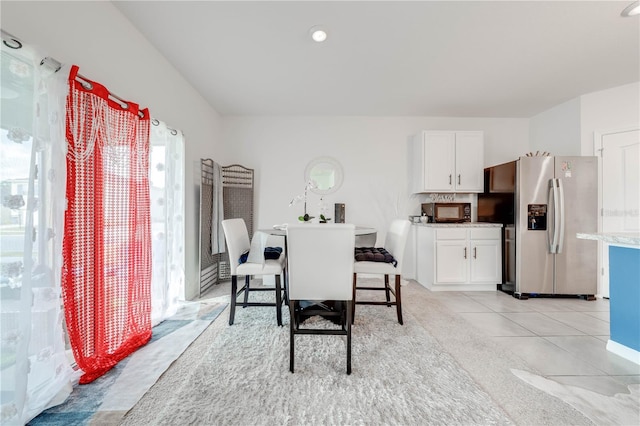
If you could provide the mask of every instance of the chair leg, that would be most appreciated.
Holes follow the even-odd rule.
[[[296,327],[295,320],[295,302],[290,300],[289,299],[290,322],[290,372],[294,374],[294,328]]]
[[[401,276],[396,274],[395,279],[395,294],[397,311],[398,321],[402,326],[403,324],[402,312],[401,301]]]
[[[356,297],[357,276],[356,272],[353,275],[353,280],[352,301],[352,311],[351,324],[355,323],[354,322],[355,315]]]
[[[347,317],[345,322],[346,326],[347,336],[347,374],[350,375],[351,373],[351,326],[353,318],[353,309],[352,311],[353,304],[347,302],[346,304]]]
[[[237,276],[233,274],[232,278],[231,297],[230,315],[229,318],[229,325],[233,325],[234,321],[237,293]]]
[[[391,308],[390,297],[389,276],[390,275],[386,274],[385,273],[384,278],[385,292],[386,296],[387,306]]]
[[[275,289],[276,297],[276,310],[277,322],[278,326],[282,326],[282,310],[281,312],[282,303],[281,296],[282,298],[281,288],[280,275],[276,275],[275,278],[275,283],[276,291]]]
[[[284,304],[288,305],[289,303],[288,290],[288,276],[286,266],[284,269],[283,267],[284,293]]]
[[[250,277],[251,276],[247,275],[245,277],[245,286],[244,299],[243,308],[246,308],[247,306],[248,300],[248,296],[250,289]]]

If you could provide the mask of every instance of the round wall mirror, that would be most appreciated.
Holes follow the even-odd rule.
[[[315,193],[320,194],[329,194],[338,190],[342,183],[343,179],[343,171],[339,162],[331,157],[321,157],[313,160],[308,164],[305,170],[305,182],[313,182],[313,186],[310,190]]]

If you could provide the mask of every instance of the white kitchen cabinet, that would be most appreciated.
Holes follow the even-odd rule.
[[[456,132],[455,153],[456,153],[455,176],[455,192],[483,192],[484,188],[484,139],[483,132],[477,131],[468,131],[466,132]]]
[[[486,239],[477,239],[473,237],[473,232],[471,232],[470,246],[470,283],[493,283],[497,284],[501,282],[501,244],[499,231],[497,238],[494,237]]]
[[[484,149],[484,139],[482,131],[422,131],[411,138],[410,145],[412,193],[427,192],[455,192],[470,193],[483,191]]]
[[[459,229],[449,228],[447,229],[437,229],[435,233],[436,237],[435,242],[435,281],[439,283],[464,283],[468,281],[469,274],[468,257],[468,245],[467,230],[462,228]]]
[[[432,225],[419,227],[417,233],[416,252],[416,279],[419,283],[432,290],[495,290],[501,279],[502,258],[501,253],[501,227],[445,226]]]

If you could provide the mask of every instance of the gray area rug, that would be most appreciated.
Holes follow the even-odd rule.
[[[398,325],[391,309],[372,306],[358,306],[353,332],[352,375],[346,375],[346,338],[335,336],[296,336],[296,373],[289,373],[289,310],[283,312],[285,327],[277,327],[273,308],[238,308],[234,326],[228,326],[225,313],[184,353],[125,417],[122,425],[186,425],[347,424],[447,425],[452,424],[512,424],[510,418],[470,376],[408,312],[404,312],[404,326]],[[317,317],[310,320],[318,327],[334,326],[323,319]]]

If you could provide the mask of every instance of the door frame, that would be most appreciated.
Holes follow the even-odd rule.
[[[637,124],[603,131],[594,131],[593,136],[593,154],[599,157],[598,166],[598,205],[597,226],[598,232],[602,232],[603,202],[603,163],[602,159],[603,143],[603,138],[608,135],[636,131],[640,131],[640,125]],[[606,282],[608,287],[608,276],[605,275],[605,266],[603,256],[603,252],[605,245],[602,241],[598,241],[597,258],[597,270],[599,271],[597,275],[597,286],[598,296],[602,296],[603,282]],[[608,291],[606,297],[608,300]]]

